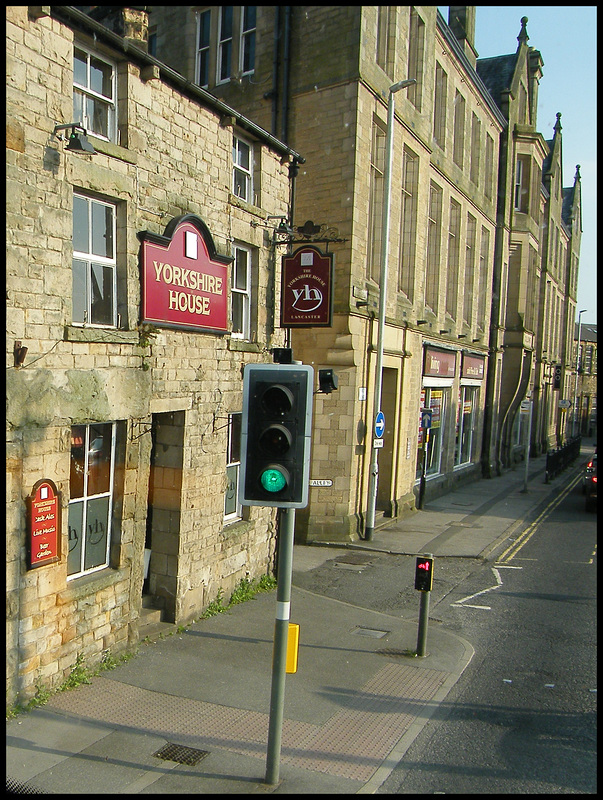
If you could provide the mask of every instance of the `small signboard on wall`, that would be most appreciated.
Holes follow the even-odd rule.
[[[332,325],[333,258],[332,254],[322,252],[314,246],[306,245],[299,248],[291,256],[283,256],[282,263],[281,327],[328,327]]]
[[[42,479],[35,484],[31,494],[27,499],[27,534],[28,556],[28,569],[32,569],[37,567],[56,562],[60,560],[60,529],[61,511],[60,494],[52,480]]]

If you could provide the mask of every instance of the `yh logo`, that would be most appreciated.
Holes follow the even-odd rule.
[[[304,313],[309,313],[319,308],[323,301],[323,294],[317,287],[310,287],[307,283],[302,288],[296,289],[292,289],[294,296],[294,300],[292,307],[298,311]]]

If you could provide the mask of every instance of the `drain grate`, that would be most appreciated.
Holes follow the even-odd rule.
[[[358,626],[351,631],[351,633],[372,638],[382,638],[390,633],[390,631],[388,631],[373,629]]]
[[[185,746],[172,743],[168,743],[152,755],[162,759],[192,766],[195,765],[209,754],[209,751],[205,751]]]

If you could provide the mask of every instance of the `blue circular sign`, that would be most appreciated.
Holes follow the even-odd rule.
[[[385,427],[385,417],[382,411],[379,411],[376,416],[375,421],[375,427],[374,429],[375,433],[375,437],[382,438],[384,433]]]

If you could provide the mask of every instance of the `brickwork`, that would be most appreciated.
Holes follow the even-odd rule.
[[[157,69],[144,66],[104,40],[50,16],[29,17],[27,6],[7,8],[7,444],[7,701],[31,696],[38,681],[55,686],[65,679],[79,655],[93,665],[108,648],[116,652],[137,643],[150,486],[153,492],[164,492],[163,507],[157,507],[150,573],[152,587],[175,623],[197,617],[222,588],[227,598],[240,579],[269,573],[274,555],[275,530],[272,511],[255,507],[238,522],[223,525],[228,414],[242,410],[242,365],[267,358],[268,348],[284,344],[274,322],[274,299],[279,293],[264,224],[267,215],[287,215],[289,197],[288,160],[260,139],[254,142],[257,206],[232,197],[232,126],[214,109],[162,79]],[[144,343],[139,331],[141,293],[138,231],[162,234],[169,219],[185,214],[196,214],[210,230],[219,253],[230,255],[234,240],[252,248],[254,297],[252,342],[226,336],[159,329]],[[124,420],[125,442],[120,521],[112,537],[109,568],[67,581],[71,425]],[[117,329],[72,326],[73,191],[115,203],[119,317]],[[116,65],[119,145],[88,135],[97,152],[94,156],[69,153],[51,134],[55,125],[73,119],[73,42],[97,50]],[[51,477],[62,493],[62,561],[33,570],[26,570],[25,498],[40,477]],[[169,413],[181,414],[177,462],[151,470],[153,418]],[[29,348],[23,366],[14,366],[14,341]]]

